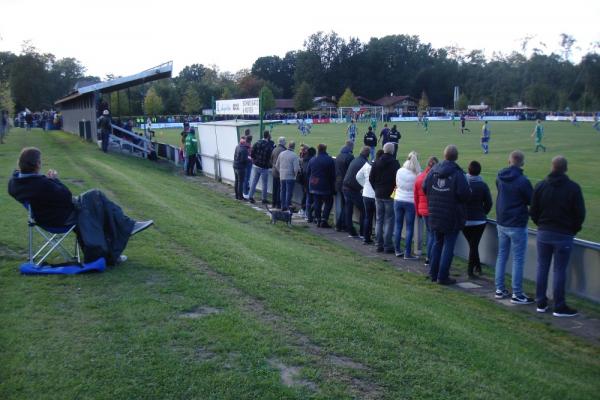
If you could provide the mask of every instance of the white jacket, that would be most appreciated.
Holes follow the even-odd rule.
[[[371,198],[375,199],[375,193],[373,188],[369,180],[369,177],[371,169],[371,164],[368,162],[366,162],[356,175],[356,179],[359,184],[363,186],[362,195],[364,197]]]
[[[405,202],[414,203],[414,187],[415,181],[417,176],[413,172],[406,168],[402,167],[397,171],[396,176],[396,189],[395,200]]]

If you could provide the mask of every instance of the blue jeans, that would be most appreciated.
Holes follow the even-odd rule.
[[[347,190],[344,190],[343,193],[345,200],[345,223],[348,233],[353,236],[358,236],[356,235],[364,236],[363,226],[364,228],[364,207],[361,193]],[[358,235],[355,229],[353,223],[353,213],[355,206],[359,211],[359,230]]]
[[[375,158],[375,154],[376,152],[375,150],[375,146],[370,146],[370,159],[372,162]]]
[[[394,248],[397,253],[401,252],[400,248],[401,236],[404,220],[406,220],[405,256],[411,255],[413,232],[414,230],[415,208],[413,203],[401,201],[394,201],[395,226],[394,231]]]
[[[433,249],[433,245],[435,240],[435,236],[433,231],[430,226],[429,220],[429,216],[424,216],[427,234],[426,245],[426,255],[427,259],[431,262],[431,257]]]
[[[432,253],[430,257],[430,276],[432,281],[443,281],[449,279],[449,275],[451,264],[453,257],[456,240],[460,231],[454,231],[445,233],[436,231],[434,231],[435,240],[432,249]]]
[[[538,254],[537,259],[536,302],[548,301],[546,296],[549,271],[553,256],[554,258],[553,291],[554,304],[555,310],[566,306],[565,297],[566,272],[572,248],[573,236],[556,232],[546,231],[538,231],[537,238],[537,250]]]
[[[394,202],[391,198],[387,199],[375,198],[376,206],[376,226],[377,248],[386,251],[393,251],[392,235],[394,228]]]
[[[249,193],[249,199],[253,199],[254,194],[259,180],[260,178],[262,185],[262,200],[266,201],[267,199],[268,184],[269,168],[261,168],[253,164],[252,175],[252,182]]]
[[[376,209],[376,204],[374,198],[366,197],[363,196],[362,198],[364,206],[365,214],[364,212],[363,233],[365,242],[371,242],[373,219],[375,215]]]
[[[245,178],[243,184],[243,192],[244,196],[249,194],[250,186],[250,178],[252,171],[252,167],[253,167],[252,163],[249,163],[246,169]]]
[[[294,189],[295,179],[289,180],[280,180],[281,188],[280,192],[281,206],[281,210],[286,210],[290,207]]]
[[[498,235],[498,253],[495,270],[495,282],[496,290],[505,290],[505,267],[512,246],[512,283],[513,295],[518,296],[523,293],[522,284],[524,264],[527,245],[527,227],[505,227],[497,225]]]

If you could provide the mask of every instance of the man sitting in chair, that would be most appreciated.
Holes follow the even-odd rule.
[[[124,214],[120,207],[109,199],[100,190],[90,190],[77,197],[73,197],[69,189],[58,179],[58,173],[54,170],[50,169],[46,175],[40,174],[42,163],[40,150],[33,147],[27,147],[21,151],[18,163],[18,169],[14,173],[8,184],[8,193],[22,204],[29,204],[36,223],[43,228],[48,227],[52,228],[75,225],[79,243],[84,255],[84,262],[88,263],[104,256],[108,265],[114,265],[119,262],[124,262],[128,258],[121,254],[127,244],[129,237],[147,228],[153,224],[152,220],[136,222]]]

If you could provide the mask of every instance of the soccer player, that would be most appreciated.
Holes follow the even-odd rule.
[[[311,129],[311,126],[304,120],[306,119],[301,119],[299,120],[298,121],[298,129],[300,132],[302,136],[306,136],[310,133]]]
[[[422,119],[422,123],[426,133],[428,132],[429,120],[428,116],[426,115],[424,115]]]
[[[348,139],[354,142],[356,137],[357,129],[354,118],[352,119],[350,124],[347,129],[347,133]]]
[[[484,154],[488,154],[489,150],[489,144],[490,136],[491,132],[488,123],[488,121],[485,121],[483,127],[482,126],[481,146],[483,150]]]
[[[451,115],[451,119],[453,127],[455,126],[455,115],[453,112]]]
[[[465,131],[471,132],[469,131],[471,130],[466,127],[466,118],[464,114],[460,116],[461,128],[461,134],[464,134]]]
[[[594,121],[593,128],[598,131],[600,131],[600,120],[598,114],[595,114],[594,117]]]
[[[546,151],[546,147],[542,145],[542,141],[544,134],[544,128],[542,124],[540,119],[538,119],[531,137],[535,137],[535,152],[539,152],[538,151],[540,147],[544,152]]]
[[[370,125],[374,133],[375,131],[376,133],[377,123],[377,119],[375,117],[371,117],[370,121]]]
[[[577,120],[577,116],[576,113],[573,113],[571,118],[571,122],[573,126],[579,127],[579,124]]]

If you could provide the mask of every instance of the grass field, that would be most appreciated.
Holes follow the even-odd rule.
[[[578,128],[567,122],[546,122],[544,143],[548,149],[546,153],[534,153],[533,138],[530,138],[535,122],[489,122],[492,133],[489,155],[482,154],[479,141],[481,128],[481,122],[467,122],[467,126],[473,131],[469,134],[460,135],[458,121],[454,127],[451,122],[431,122],[428,135],[416,122],[396,123],[402,135],[398,156],[401,161],[411,150],[417,150],[423,166],[430,155],[434,155],[441,159],[443,149],[447,144],[454,143],[459,147],[459,163],[465,170],[470,160],[479,160],[483,168],[482,175],[492,190],[494,200],[496,195],[495,178],[497,171],[507,165],[508,154],[513,150],[520,149],[526,153],[525,173],[534,184],[545,177],[549,171],[551,158],[560,153],[569,160],[569,176],[581,185],[583,191],[587,209],[587,217],[583,229],[577,236],[583,239],[600,242],[600,187],[597,173],[600,169],[600,133],[594,130],[591,123],[584,123]],[[272,133],[274,137],[282,136],[300,143],[306,143],[316,147],[318,143],[328,144],[329,153],[334,156],[338,153],[346,138],[345,133],[346,125],[328,124],[330,125],[314,125],[311,134],[305,137],[301,137],[295,125],[277,125]],[[158,131],[156,140],[177,145],[180,139],[180,129],[166,129]],[[367,124],[361,124],[357,140],[362,144],[362,135],[366,132]],[[489,216],[494,219],[495,207]],[[378,130],[383,127],[379,123]]]
[[[520,312],[468,294],[426,283],[420,276],[398,272],[381,260],[362,257],[299,226],[269,225],[267,218],[202,184],[204,179],[185,179],[166,165],[114,154],[104,155],[94,145],[83,143],[73,134],[13,131],[0,149],[1,184],[5,187],[19,150],[28,144],[42,148],[44,168],[54,168],[75,194],[96,186],[104,191],[135,218],[154,218],[157,226],[132,239],[126,251],[130,261],[106,273],[82,276],[23,277],[16,272],[26,250],[25,210],[5,193],[1,191],[0,240],[0,398],[7,399],[347,399],[351,398],[476,399],[503,398],[532,399],[594,399],[600,389],[600,347],[555,329]],[[507,149],[498,138],[494,144]]]

